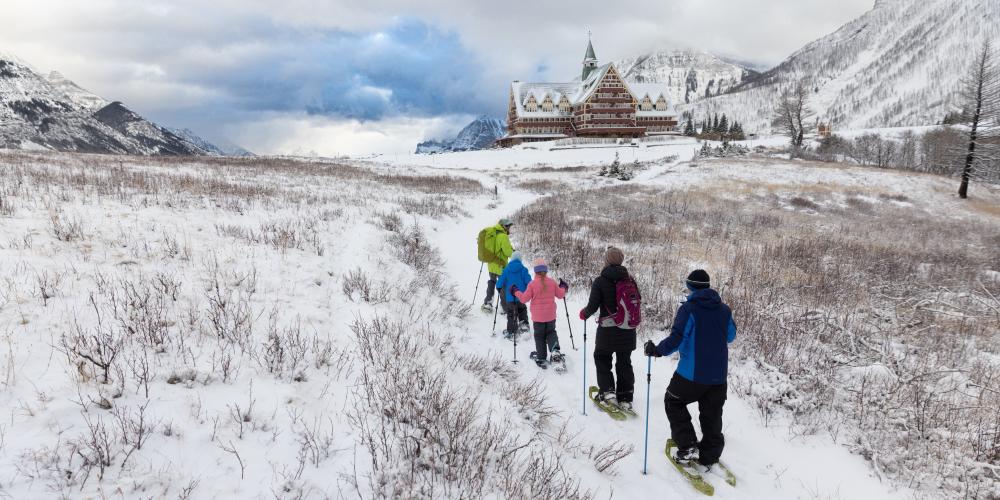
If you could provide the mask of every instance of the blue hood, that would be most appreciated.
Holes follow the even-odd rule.
[[[715,289],[707,288],[709,289],[694,290],[688,297],[687,301],[706,309],[717,309],[722,303],[721,297]]]

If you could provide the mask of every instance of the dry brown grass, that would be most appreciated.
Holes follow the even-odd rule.
[[[1000,283],[979,281],[984,272],[1000,270],[1000,217],[956,218],[946,211],[926,211],[915,206],[895,204],[901,196],[874,191],[876,203],[857,199],[845,208],[820,206],[786,186],[775,186],[772,193],[748,189],[739,200],[710,190],[678,192],[630,185],[567,194],[525,208],[515,215],[519,221],[518,247],[547,255],[557,274],[582,287],[598,272],[605,246],[614,244],[626,250],[626,264],[644,291],[645,332],[669,327],[685,275],[695,267],[705,267],[734,311],[741,333],[733,355],[750,363],[733,378],[731,387],[756,405],[765,424],[778,409],[789,412],[798,432],[849,433],[853,448],[871,459],[878,469],[914,486],[942,487],[951,493],[976,495],[993,487],[998,479],[986,474],[956,479],[956,470],[1000,466],[1000,366],[978,353],[1000,354]],[[858,194],[827,185],[807,196],[849,199]],[[885,378],[857,377],[855,369],[880,366],[890,373]],[[776,197],[808,210],[774,210]]]

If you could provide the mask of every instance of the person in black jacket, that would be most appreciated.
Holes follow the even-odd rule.
[[[580,311],[580,319],[584,321],[595,313],[599,313],[594,355],[599,392],[596,399],[627,409],[632,409],[634,382],[634,374],[630,356],[637,346],[636,330],[619,328],[613,322],[601,321],[617,313],[616,294],[616,283],[629,276],[628,270],[623,266],[624,256],[622,250],[609,246],[605,256],[605,266],[598,277],[593,281],[588,305]],[[612,357],[616,357],[614,366],[617,377],[617,385],[612,370]]]

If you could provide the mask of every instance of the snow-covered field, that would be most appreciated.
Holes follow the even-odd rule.
[[[530,340],[516,346],[491,333],[494,319],[471,306],[479,267],[474,250],[477,230],[506,215],[532,213],[550,192],[577,217],[589,217],[622,188],[714,198],[772,212],[782,221],[816,220],[816,226],[853,232],[852,211],[863,211],[875,220],[910,211],[929,219],[984,228],[971,245],[998,234],[1000,191],[976,186],[977,199],[965,204],[951,196],[953,182],[939,177],[759,158],[688,162],[699,145],[683,137],[661,146],[554,150],[525,148],[411,157],[375,157],[336,162],[265,159],[185,161],[0,151],[0,400],[7,411],[0,423],[0,496],[243,498],[701,498],[663,459],[663,444],[669,433],[661,399],[676,359],[657,359],[652,367],[648,475],[643,475],[643,421],[615,422],[583,402],[583,323],[571,321],[577,350],[568,351],[570,372],[561,375],[526,364]],[[780,399],[790,391],[788,378],[748,356],[735,365],[725,419],[726,460],[740,478],[736,489],[716,480],[719,498],[899,498],[955,495],[954,483],[944,490],[878,468],[888,458],[863,456],[849,432],[803,431],[802,416]],[[980,372],[997,370],[995,303],[982,307]],[[996,497],[997,454],[966,477],[969,496]],[[674,307],[680,275],[663,273],[646,300],[660,315]],[[574,285],[568,300],[571,318],[585,301],[584,279],[600,270],[566,262],[564,274]],[[617,153],[623,164],[639,161],[641,170],[629,186],[593,175]],[[528,253],[557,256],[527,223],[515,226],[513,242]],[[635,352],[637,411],[645,416],[645,357]],[[704,243],[701,252],[676,256],[675,264],[719,266]],[[1000,264],[979,270],[987,292],[996,291]],[[664,325],[654,311],[642,337],[660,338]],[[976,390],[971,373],[962,390],[983,395],[998,389],[995,379]],[[719,227],[692,232],[692,242],[710,242]],[[562,310],[558,330],[563,346],[571,344]],[[983,428],[985,446],[996,446],[998,436]],[[626,259],[641,270],[644,249]],[[753,244],[753,227],[734,227]],[[964,247],[965,242],[937,241],[940,246]],[[964,307],[968,300],[950,296],[944,298]],[[981,314],[968,307],[948,314]],[[847,364],[874,373],[879,367]],[[590,227],[572,236],[588,238]]]

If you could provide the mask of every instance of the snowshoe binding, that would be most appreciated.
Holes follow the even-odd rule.
[[[625,420],[629,417],[620,410],[617,404],[617,399],[614,393],[610,391],[605,393],[600,393],[599,388],[595,386],[591,386],[588,391],[589,396],[596,406],[601,410],[609,414],[614,420]]]
[[[665,452],[668,460],[691,485],[694,489],[708,496],[714,495],[715,487],[704,479],[703,474],[709,474],[713,476],[721,476],[729,486],[736,486],[736,477],[725,465],[719,462],[710,466],[705,466],[698,463],[698,448],[680,450],[674,440],[668,439]]]
[[[551,353],[550,359],[550,363],[553,367],[556,372],[563,373],[567,371],[566,360],[565,355],[560,352],[560,351],[556,350]]]

